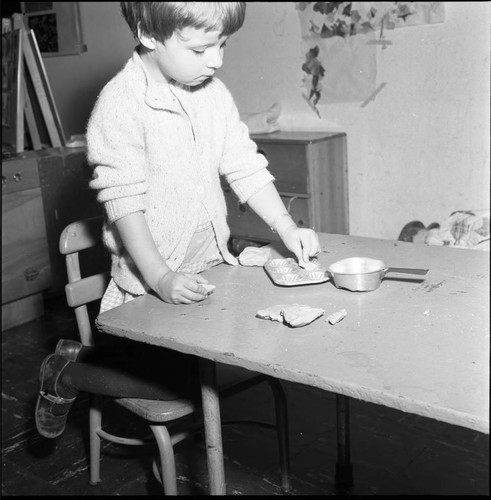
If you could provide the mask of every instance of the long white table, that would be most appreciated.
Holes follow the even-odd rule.
[[[425,277],[389,274],[376,291],[354,292],[336,288],[331,282],[293,287],[281,287],[274,284],[261,267],[219,265],[203,274],[217,288],[207,300],[193,305],[169,305],[150,294],[100,315],[97,321],[99,328],[105,332],[195,355],[202,360],[203,403],[206,425],[209,467],[219,470],[218,479],[210,485],[212,493],[225,493],[218,400],[214,378],[214,361],[242,367],[282,379],[317,387],[341,395],[379,404],[483,432],[489,434],[489,253],[471,250],[340,235],[319,234],[322,250],[317,259],[325,266],[343,258],[361,256],[383,260],[387,266],[430,269]],[[256,317],[256,311],[273,305],[294,303],[323,308],[326,314],[307,326],[296,328]],[[328,315],[344,308],[348,315],[339,324],[332,325],[324,320]]]

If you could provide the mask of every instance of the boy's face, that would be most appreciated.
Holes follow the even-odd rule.
[[[216,70],[222,66],[224,48],[227,37],[221,36],[219,31],[206,32],[202,29],[196,29],[189,26],[179,31],[176,31],[170,39],[166,40],[164,44],[151,38],[140,37],[141,43],[151,50],[142,56],[143,61],[153,78],[157,81],[168,81],[172,79],[180,83],[190,86],[199,85],[214,74]]]

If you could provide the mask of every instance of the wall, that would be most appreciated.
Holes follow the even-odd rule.
[[[67,139],[72,135],[84,133],[87,121],[98,94],[107,81],[118,72],[129,57],[133,48],[136,44],[119,11],[119,2],[79,2],[83,37],[84,43],[87,47],[87,52],[73,56],[50,57],[44,58],[44,62],[52,90]]]
[[[368,106],[362,108],[359,103],[320,105],[321,120],[306,104],[301,95],[303,53],[298,15],[292,2],[249,2],[244,27],[227,42],[224,65],[219,74],[234,94],[240,111],[244,113],[258,112],[277,102],[283,107],[280,122],[283,129],[342,130],[348,135],[350,234],[395,239],[406,222],[417,219],[427,224],[441,221],[454,210],[489,208],[489,164],[490,4],[486,2],[445,2],[445,23],[388,30],[384,35],[393,43],[385,50],[377,49],[378,83],[386,82],[386,86]],[[88,52],[79,56],[45,59],[46,67],[67,135],[83,132],[90,109],[99,90],[127,59],[134,45],[132,37],[120,16],[117,2],[81,2],[82,25]]]

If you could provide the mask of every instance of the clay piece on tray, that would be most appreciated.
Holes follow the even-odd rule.
[[[301,327],[311,323],[316,319],[324,314],[324,310],[320,308],[314,308],[307,305],[294,304],[290,305],[277,305],[261,310],[257,310],[256,317],[263,319],[267,319],[286,324],[292,327]]]
[[[294,258],[285,258],[283,259],[271,259],[264,264],[264,268],[273,281],[276,285],[289,286],[293,286],[320,283],[330,280],[330,274],[324,269],[317,259],[312,259],[309,263],[308,269],[304,269],[296,262]]]
[[[308,272],[313,271],[315,271],[319,269],[319,264],[317,260],[315,259],[313,259],[303,264],[300,262],[298,263],[301,268]]]

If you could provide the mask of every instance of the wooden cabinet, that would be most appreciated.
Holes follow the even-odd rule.
[[[69,223],[79,219],[102,214],[102,208],[96,200],[96,193],[87,186],[92,173],[87,163],[85,149],[52,148],[40,151],[29,151],[8,160],[2,161],[2,330],[31,320],[44,314],[43,295],[63,295],[67,278],[64,258],[60,255],[58,245],[60,234]]]
[[[48,245],[44,217],[42,197],[36,159],[28,158],[2,162],[2,330],[33,319],[43,314],[44,310],[42,296],[42,291],[48,288],[51,282],[51,271],[48,252]]]
[[[52,272],[52,280],[50,288],[46,291],[46,295],[51,296],[64,295],[64,288],[67,281],[65,258],[59,253],[59,238],[64,228],[70,223],[80,219],[102,215],[102,205],[97,202],[95,190],[89,188],[88,184],[91,178],[92,170],[87,163],[86,154],[86,148],[57,148],[50,151],[50,155],[43,155],[38,158],[38,168],[43,201],[45,222],[48,241],[48,249]],[[88,263],[84,268],[89,267],[92,271],[92,263]]]
[[[269,162],[269,169],[275,178],[275,184],[289,212],[299,227],[313,228],[317,231],[340,234],[349,234],[347,155],[346,133],[306,132],[288,132],[280,131],[269,134],[256,134],[251,136],[258,146],[258,151],[265,155]],[[228,212],[228,222],[233,237],[257,241],[271,242],[277,240],[278,236],[246,205],[240,204],[235,194],[224,184],[224,188]]]

